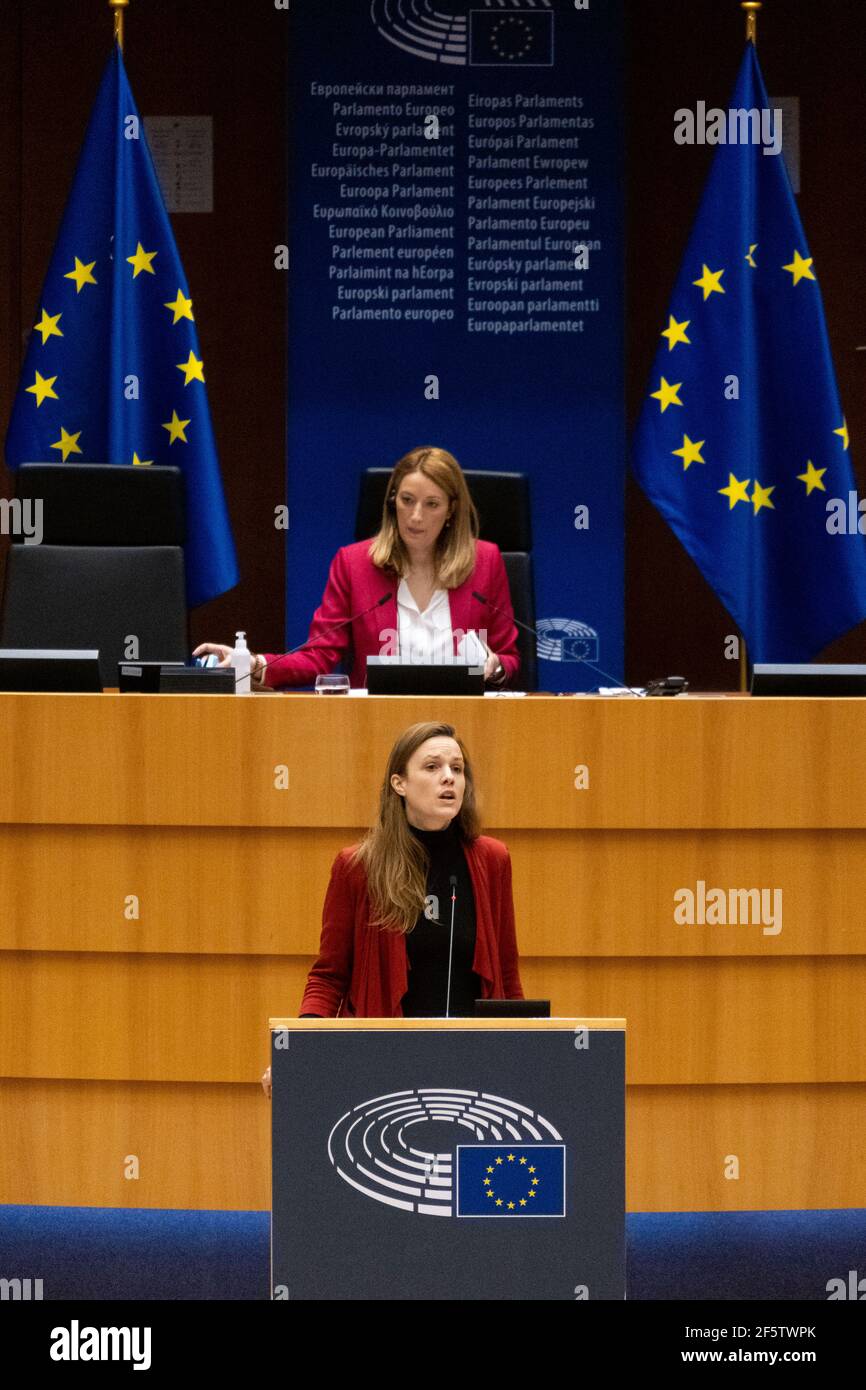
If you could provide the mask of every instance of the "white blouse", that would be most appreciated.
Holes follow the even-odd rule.
[[[400,582],[397,593],[398,632],[401,661],[416,664],[449,664],[453,661],[474,663],[483,666],[488,655],[475,632],[467,632],[460,640],[455,657],[448,590],[442,589],[435,590],[425,611],[421,613],[404,577]]]

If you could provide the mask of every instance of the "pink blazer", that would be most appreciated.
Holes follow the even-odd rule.
[[[323,910],[319,956],[311,968],[299,1012],[321,1016],[402,1017],[401,1001],[409,986],[406,936],[372,926],[366,875],[363,866],[352,862],[353,847],[340,850],[334,861]],[[484,835],[464,847],[472,885],[476,915],[476,943],[472,969],[479,975],[483,998],[523,998],[514,916],[511,859],[505,843]]]
[[[307,647],[290,656],[264,655],[269,664],[264,675],[265,684],[274,688],[312,685],[317,675],[331,672],[352,651],[351,686],[362,687],[366,685],[366,657],[395,650],[387,638],[398,630],[397,594],[400,578],[374,566],[368,555],[370,539],[341,547],[332,561],[322,602],[312,618]],[[477,540],[475,569],[462,585],[449,591],[452,631],[456,633],[455,648],[460,634],[472,629],[487,632],[487,644],[500,658],[509,685],[518,671],[517,629],[512,620],[512,606],[505,567],[499,547],[489,541]],[[498,612],[473,597],[473,589],[486,596],[505,612]],[[334,630],[332,626],[354,615],[354,621]],[[383,595],[388,597],[381,606],[373,607]]]

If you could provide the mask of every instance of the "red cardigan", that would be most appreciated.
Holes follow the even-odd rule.
[[[408,988],[408,962],[405,935],[370,925],[371,910],[364,867],[350,862],[353,848],[344,848],[335,858],[324,905],[320,953],[310,972],[299,1012],[321,1016],[402,1017],[400,1003]],[[476,943],[472,969],[480,976],[483,998],[524,998],[519,972],[512,894],[511,859],[506,845],[492,837],[481,836],[464,847],[475,899],[476,919]]]
[[[375,566],[369,558],[370,539],[339,548],[332,562],[323,599],[312,620],[306,648],[290,656],[266,655],[265,685],[276,687],[312,685],[319,674],[331,673],[351,650],[354,657],[349,680],[353,688],[366,686],[366,657],[395,649],[384,631],[398,632],[397,592],[400,578]],[[478,540],[476,544],[476,563],[473,572],[463,584],[449,591],[452,631],[487,630],[487,645],[497,654],[506,673],[505,685],[510,683],[518,670],[517,630],[511,618],[512,606],[502,554],[494,543]],[[506,612],[502,613],[472,597],[475,589]],[[341,628],[331,628],[353,615],[361,615]],[[385,594],[388,601],[366,612]]]

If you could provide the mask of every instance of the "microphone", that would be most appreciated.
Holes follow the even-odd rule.
[[[485,595],[473,590],[471,595],[483,604],[490,607],[512,621],[519,627],[528,632],[537,639],[539,635],[535,627],[523,622],[512,613],[508,612]],[[644,698],[615,677],[595,665],[584,658],[577,658],[581,663],[586,666],[596,674],[603,677],[636,698]]]
[[[454,908],[457,901],[457,875],[452,873],[448,881],[451,885],[451,939],[448,945],[448,988],[445,995],[445,1018],[451,1018],[451,959],[454,953]]]
[[[306,648],[312,648],[322,644],[319,639],[329,633],[340,629],[373,611],[393,598],[393,594],[385,593],[373,603],[363,610],[351,615],[347,618],[326,628],[316,640],[303,642],[294,648],[278,655],[266,662],[261,666],[256,674],[258,679],[263,678],[264,671],[271,665],[282,659],[286,656],[290,656]]]

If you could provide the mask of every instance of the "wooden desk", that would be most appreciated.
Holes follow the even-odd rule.
[[[629,1206],[632,1211],[861,1206],[866,1168],[862,1138],[866,1087],[866,703],[845,699],[502,699],[165,696],[0,695],[0,1129],[0,1202],[252,1209],[268,1207],[268,1105],[256,1082],[267,1060],[267,1018],[296,1010],[318,938],[330,864],[373,817],[388,750],[405,726],[429,717],[454,723],[473,759],[485,828],[511,847],[523,982],[527,994],[551,997],[557,1015],[626,1016],[629,1030]],[[675,892],[709,888],[782,890],[782,927],[675,922]],[[190,1018],[213,1020],[192,1033]]]

